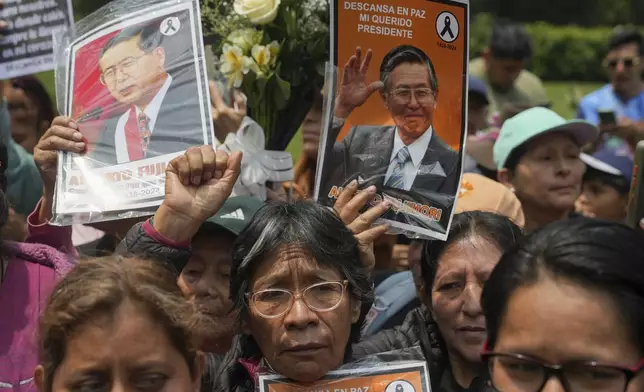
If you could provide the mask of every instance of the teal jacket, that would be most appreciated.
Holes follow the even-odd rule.
[[[8,158],[7,166],[5,172],[5,176],[7,180],[7,188],[6,192],[11,206],[17,213],[27,216],[32,212],[42,195],[43,189],[42,183],[39,171],[32,156],[21,146],[14,141],[11,135],[11,123],[6,101],[3,99],[0,108],[0,143],[6,146]]]

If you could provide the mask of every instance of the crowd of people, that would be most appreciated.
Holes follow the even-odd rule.
[[[387,361],[416,359],[427,362],[433,392],[644,391],[644,242],[641,233],[625,224],[635,144],[644,139],[644,38],[637,30],[617,29],[607,46],[606,67],[610,83],[580,100],[577,119],[567,120],[553,111],[540,78],[526,70],[532,54],[530,38],[521,25],[501,24],[494,27],[487,50],[470,64],[466,160],[456,210],[446,241],[410,239],[386,234],[389,227],[375,223],[392,206],[386,201],[366,209],[376,192],[375,186],[359,191],[357,181],[344,188],[331,210],[312,201],[322,118],[322,94],[317,97],[302,125],[303,151],[295,167],[295,179],[269,195],[269,201],[230,196],[241,169],[241,153],[228,154],[208,146],[193,146],[167,165],[164,201],[151,218],[62,227],[51,224],[59,151],[82,153],[88,147],[74,119],[56,115],[52,101],[33,75],[3,82],[0,116],[0,239],[0,390],[53,392],[119,391],[236,392],[255,391],[259,373],[276,373],[305,385],[364,358],[380,357]],[[211,83],[213,117],[227,126],[218,133],[235,132],[245,118],[226,106]],[[604,109],[616,112],[615,123],[604,122],[598,114]],[[237,210],[239,219],[224,218]]]

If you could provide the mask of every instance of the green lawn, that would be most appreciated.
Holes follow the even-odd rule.
[[[546,91],[553,104],[553,109],[565,118],[573,118],[576,113],[576,108],[574,103],[579,99],[590,92],[597,89],[603,85],[602,83],[572,82],[545,82]],[[42,81],[52,97],[55,97],[55,92],[54,73],[51,71],[38,74],[39,79]],[[295,161],[299,158],[302,142],[301,134],[298,132],[287,149],[293,156]]]
[[[573,118],[576,114],[576,102],[585,95],[599,88],[604,84],[600,83],[576,82],[545,82],[545,86],[547,93],[553,104],[553,109],[565,118]]]

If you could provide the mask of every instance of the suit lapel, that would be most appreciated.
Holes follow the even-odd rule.
[[[391,153],[393,146],[395,128],[390,126],[370,134],[366,146],[371,146],[373,147],[359,156],[360,166],[359,172],[363,173],[368,178],[377,178],[376,186],[382,186],[389,166]]]
[[[439,140],[435,128],[431,140],[418,172],[414,181],[413,187],[422,190],[436,190],[441,189],[449,170],[444,159],[444,154],[445,148]]]

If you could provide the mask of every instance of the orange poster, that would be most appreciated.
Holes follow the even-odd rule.
[[[383,218],[394,233],[423,238],[446,239],[460,182],[466,126],[469,0],[331,0],[331,10],[331,63],[335,68],[327,74],[326,109],[326,123],[322,138],[316,190],[318,201],[331,206],[343,188],[356,179],[364,190],[375,185],[376,191],[372,205],[387,199],[393,206]]]
[[[402,365],[397,365],[368,368],[361,368],[331,372],[323,379],[307,385],[298,384],[279,376],[273,375],[259,375],[259,382],[260,392],[431,392],[430,382],[425,362],[412,362]]]

